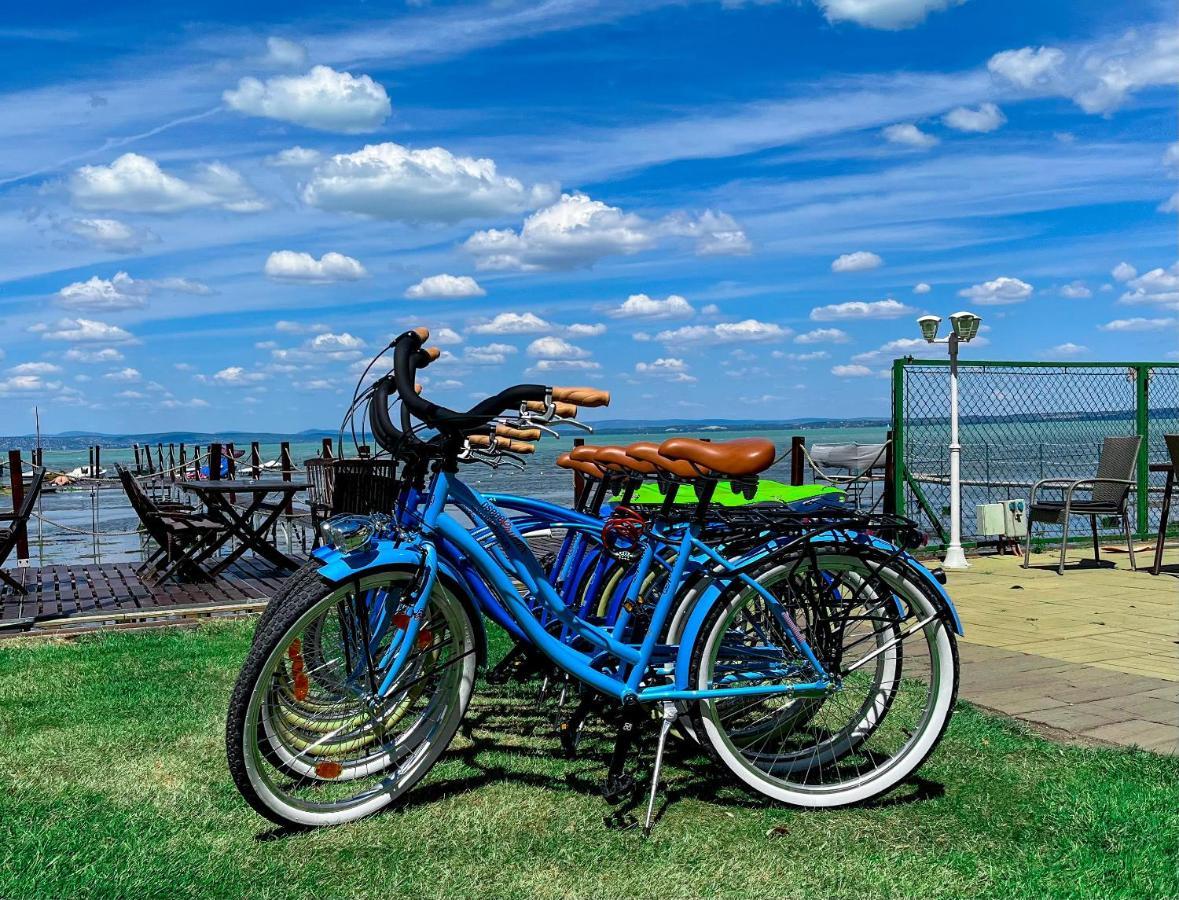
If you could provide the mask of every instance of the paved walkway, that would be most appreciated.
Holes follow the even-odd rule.
[[[967,631],[962,643],[962,697],[975,703],[1087,741],[1139,746],[1158,752],[1179,753],[1179,550],[1168,550],[1162,575],[1131,571],[1125,554],[1103,553],[1104,564],[1099,567],[1079,549],[1074,551],[1062,577],[1055,572],[1055,553],[1033,554],[1029,570],[1020,567],[1021,558],[992,556],[972,559],[969,571],[950,573],[949,587]],[[1154,555],[1139,554],[1140,565]]]

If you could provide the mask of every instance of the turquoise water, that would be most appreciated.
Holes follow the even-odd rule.
[[[111,480],[100,487],[80,486],[43,493],[40,506],[41,517],[30,522],[30,549],[32,565],[136,560],[140,558],[139,538],[132,534],[138,522],[115,478],[114,464],[134,465],[133,448],[102,448],[101,463]],[[543,438],[522,472],[505,466],[495,471],[478,464],[465,467],[463,475],[475,488],[527,495],[560,503],[571,502],[572,484],[571,475],[553,464],[557,455],[573,447],[573,437],[582,436],[591,444],[626,444],[641,440],[661,441],[670,435],[665,431],[648,433],[563,435]],[[701,432],[715,441],[755,435],[775,441],[780,456],[787,453],[792,435],[803,434],[809,443],[878,443],[884,440],[884,428],[798,429],[755,431],[730,430]],[[64,472],[89,464],[88,450],[46,451],[43,458],[47,469]],[[320,442],[291,443],[291,456],[298,469],[304,460],[320,455]],[[765,476],[783,481],[789,481],[789,458],[781,458]],[[279,444],[261,444],[262,461],[278,459]],[[15,554],[6,565],[16,565]]]

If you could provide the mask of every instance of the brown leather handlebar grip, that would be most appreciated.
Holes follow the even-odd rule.
[[[609,392],[588,387],[552,387],[552,396],[555,401],[561,401],[571,403],[583,407],[601,407],[608,406],[611,398]]]
[[[576,406],[570,403],[554,403],[555,414],[562,418],[575,418],[578,410]],[[546,409],[544,401],[526,401],[524,405],[525,410],[532,412],[543,413]]]
[[[410,330],[418,335],[423,343],[429,339],[430,333],[429,328],[422,326]]]
[[[541,431],[536,428],[516,428],[502,424],[497,424],[495,428],[495,434],[498,436],[517,439],[527,441],[535,441],[541,438]]]
[[[535,445],[527,442],[504,438],[498,438],[495,443],[495,449],[520,454],[531,454],[535,452]],[[470,435],[467,440],[471,447],[490,448],[492,439],[487,435]]]
[[[418,368],[424,368],[439,358],[441,354],[440,348],[435,347],[424,348],[425,361],[420,364]]]

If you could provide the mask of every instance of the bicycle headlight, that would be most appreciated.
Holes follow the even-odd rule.
[[[320,526],[320,534],[325,544],[342,553],[350,553],[367,548],[379,531],[379,525],[370,516],[358,515],[340,515],[324,521]]]

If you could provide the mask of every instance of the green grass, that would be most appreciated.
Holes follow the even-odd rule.
[[[706,896],[730,897],[1021,896],[1177,896],[1179,761],[1146,753],[1060,746],[964,705],[920,779],[872,807],[808,813],[765,804],[710,772],[703,760],[679,751],[667,773],[669,805],[652,838],[603,827],[607,807],[594,791],[604,771],[608,743],[599,732],[583,759],[560,760],[546,712],[536,707],[531,690],[481,686],[470,716],[471,729],[399,809],[351,826],[294,835],[279,835],[242,803],[227,776],[223,747],[224,712],[231,684],[248,645],[252,622],[191,629],[112,634],[68,642],[0,646],[0,897],[188,897],[323,898],[461,895],[501,897]]]

